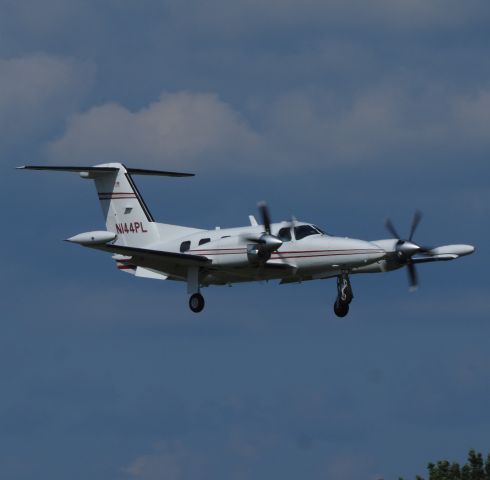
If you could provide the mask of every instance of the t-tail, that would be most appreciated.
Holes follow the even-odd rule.
[[[154,219],[126,168],[119,164],[103,164],[96,167],[118,168],[113,172],[87,172],[87,176],[94,179],[97,192],[105,220],[107,230],[117,234],[118,243],[128,246],[139,246],[151,244],[159,240],[159,234]]]
[[[153,170],[127,168],[119,163],[109,163],[88,167],[24,166],[19,168],[24,169],[78,172],[82,178],[94,180],[97,192],[106,224],[107,231],[114,234],[118,244],[127,246],[140,247],[154,243],[160,240],[160,231],[156,223],[133,180],[132,175],[153,175],[178,177],[193,176],[193,174]]]

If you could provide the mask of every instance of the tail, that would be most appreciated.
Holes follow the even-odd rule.
[[[146,246],[159,240],[159,230],[149,210],[137,188],[130,174],[169,176],[192,176],[192,174],[127,168],[119,163],[109,163],[88,167],[25,166],[18,168],[36,170],[46,170],[78,172],[82,178],[93,179],[95,184],[108,231],[117,234],[118,243],[128,246]]]
[[[96,188],[108,231],[117,233],[118,243],[129,246],[140,246],[153,243],[159,239],[158,229],[148,208],[126,168],[120,164],[103,164],[95,167],[108,168],[115,168],[117,171],[98,173],[89,173],[88,177],[94,179]]]

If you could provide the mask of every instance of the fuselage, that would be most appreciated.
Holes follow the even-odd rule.
[[[279,248],[271,253],[270,258],[262,268],[258,268],[250,253],[255,244],[249,238],[258,238],[265,230],[259,225],[208,230],[195,230],[191,233],[151,246],[162,250],[193,254],[208,257],[212,262],[210,272],[203,282],[209,284],[233,283],[263,279],[280,279],[293,282],[318,278],[325,278],[338,275],[342,271],[347,271],[372,264],[383,258],[386,254],[385,250],[368,241],[330,235],[324,232],[313,224],[295,221],[271,224],[271,232],[283,242]]]

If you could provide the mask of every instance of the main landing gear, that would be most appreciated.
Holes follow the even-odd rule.
[[[334,304],[334,310],[335,314],[339,317],[344,317],[348,314],[349,310],[349,305],[354,297],[349,278],[348,273],[344,272],[337,277],[337,296],[336,300]]]
[[[190,294],[189,302],[189,306],[193,313],[197,313],[201,312],[205,306],[205,302],[204,298],[200,293],[200,288],[199,267],[189,267],[187,274],[187,286],[188,294]]]
[[[190,309],[195,313],[198,313],[202,311],[205,305],[205,301],[203,296],[199,293],[195,293],[190,297],[189,301],[189,305]]]

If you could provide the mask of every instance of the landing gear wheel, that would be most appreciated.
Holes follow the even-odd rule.
[[[202,311],[204,307],[205,303],[204,297],[199,293],[195,293],[190,297],[189,302],[189,306],[191,310],[195,313],[198,313]]]
[[[348,314],[349,310],[349,304],[341,301],[337,300],[334,305],[334,311],[337,317],[344,317]]]

